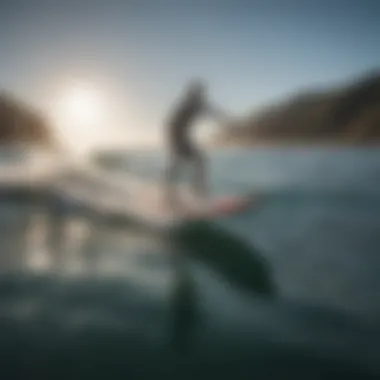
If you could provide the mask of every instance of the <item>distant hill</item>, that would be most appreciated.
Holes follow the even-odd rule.
[[[249,116],[237,127],[217,136],[217,144],[252,144],[270,142],[311,142],[326,141],[360,143],[380,143],[380,71],[373,71],[368,74],[340,87],[331,88],[320,91],[311,91],[307,93],[303,93],[253,114]]]
[[[38,146],[47,146],[52,145],[53,141],[52,134],[47,121],[43,116],[21,101],[4,92],[0,93],[0,144],[9,143],[26,143]]]

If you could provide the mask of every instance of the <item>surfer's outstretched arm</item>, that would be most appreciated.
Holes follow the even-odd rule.
[[[209,115],[216,120],[221,129],[231,128],[232,126],[236,124],[236,123],[235,119],[220,108],[213,105],[208,105],[207,108],[207,114]]]
[[[216,107],[218,106],[208,104],[206,109],[206,113],[210,116],[215,119],[219,122],[223,124],[230,121],[230,119],[231,119],[229,115],[219,107]]]

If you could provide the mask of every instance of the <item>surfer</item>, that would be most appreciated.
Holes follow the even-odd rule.
[[[200,80],[193,80],[189,85],[185,93],[169,119],[168,125],[167,136],[169,152],[169,162],[166,169],[165,176],[167,194],[167,200],[172,205],[178,203],[178,199],[177,192],[174,188],[173,183],[186,164],[192,165],[193,169],[192,187],[197,196],[203,200],[207,200],[207,186],[206,159],[205,155],[193,140],[190,135],[192,127],[197,118],[203,115],[211,115],[220,119],[225,119],[225,115],[208,104],[206,93],[206,85]]]

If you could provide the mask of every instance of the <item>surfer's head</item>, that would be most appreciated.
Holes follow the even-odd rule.
[[[206,93],[207,87],[205,82],[200,79],[193,79],[189,84],[187,89],[187,93],[190,98],[195,99],[202,99],[206,97]]]

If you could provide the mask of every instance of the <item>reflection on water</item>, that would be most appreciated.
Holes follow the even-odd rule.
[[[193,348],[197,330],[197,325],[201,319],[201,312],[198,308],[197,288],[186,257],[178,253],[180,252],[174,252],[172,258],[172,267],[174,271],[172,288],[171,303],[172,317],[169,323],[169,338],[173,348],[179,352],[187,352]]]
[[[24,206],[17,211],[18,204],[7,205],[13,217],[1,225],[1,265],[2,277],[0,284],[3,301],[9,299],[9,293],[17,296],[11,303],[2,302],[2,313],[23,320],[32,320],[44,314],[44,318],[53,318],[55,323],[62,324],[68,318],[75,326],[79,323],[92,324],[91,320],[98,318],[96,310],[99,306],[115,317],[136,320],[142,323],[148,317],[154,318],[148,327],[145,321],[145,333],[154,337],[160,329],[157,325],[157,316],[152,315],[139,305],[152,297],[161,303],[169,306],[167,320],[161,328],[163,336],[162,340],[175,350],[181,351],[190,347],[191,339],[197,319],[195,286],[186,257],[164,250],[168,248],[165,241],[130,228],[112,228],[99,218],[91,218],[68,216],[54,208],[38,205],[29,209]],[[79,315],[71,317],[67,315],[74,306],[90,310],[78,311]],[[100,316],[102,324],[112,323],[112,319],[108,322]],[[137,303],[137,310],[127,310]],[[120,297],[126,298],[127,302],[120,303]],[[96,277],[102,282],[95,282]],[[118,326],[121,322],[114,321]]]

